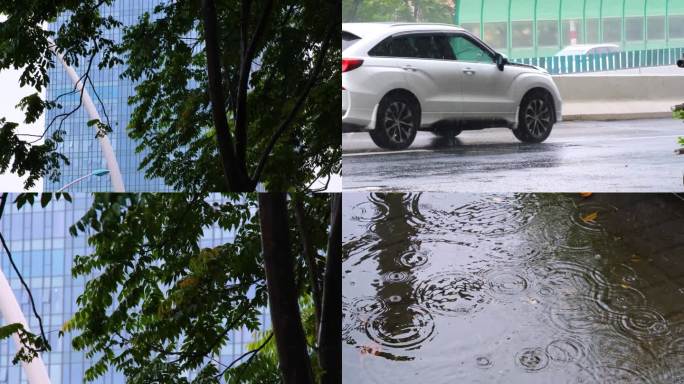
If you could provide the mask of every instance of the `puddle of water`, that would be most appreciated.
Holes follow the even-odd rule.
[[[630,251],[621,238],[607,234],[601,219],[619,210],[615,206],[592,203],[578,204],[572,197],[561,195],[371,194],[348,193],[344,197],[343,250],[343,383],[657,383],[684,383],[684,316],[681,303],[684,280],[672,281],[650,269],[648,258]]]

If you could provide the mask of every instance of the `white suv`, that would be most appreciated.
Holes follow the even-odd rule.
[[[388,149],[402,149],[411,145],[418,130],[429,130],[442,135],[454,136],[465,130],[504,126],[512,129],[515,137],[524,142],[540,143],[548,137],[555,122],[561,120],[561,96],[550,75],[542,68],[512,63],[466,30],[452,25],[401,23],[342,23],[342,122],[344,131],[368,130],[376,145]]]

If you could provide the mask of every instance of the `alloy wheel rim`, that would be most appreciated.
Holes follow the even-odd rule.
[[[543,99],[533,99],[527,106],[525,110],[525,120],[529,133],[536,137],[541,137],[548,131],[551,121],[551,112],[548,106]]]
[[[411,135],[413,128],[413,115],[409,106],[405,102],[394,101],[389,105],[385,111],[384,122],[384,128],[388,138],[394,142],[400,144],[407,142]]]

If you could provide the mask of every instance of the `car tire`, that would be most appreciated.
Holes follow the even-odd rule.
[[[544,141],[548,138],[555,122],[553,102],[550,96],[544,92],[538,91],[534,91],[525,96],[521,102],[518,121],[518,127],[512,131],[516,138],[521,141],[527,143],[540,143]]]
[[[370,131],[370,135],[374,143],[383,149],[396,150],[404,149],[410,146],[414,140],[420,123],[420,113],[418,105],[411,98],[401,95],[394,95],[383,98],[379,105],[376,121],[376,126],[374,130]]]

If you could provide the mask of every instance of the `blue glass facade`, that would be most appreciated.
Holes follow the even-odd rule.
[[[74,314],[77,308],[76,299],[83,292],[85,279],[71,277],[73,255],[90,253],[86,236],[71,237],[68,228],[79,219],[91,204],[92,198],[91,194],[72,194],[73,203],[53,202],[41,209],[40,204],[24,207],[17,212],[15,205],[8,203],[0,223],[0,230],[5,238],[19,268],[32,291],[52,347],[52,351],[42,356],[48,367],[52,384],[68,384],[83,383],[83,373],[94,361],[85,357],[83,352],[74,351],[71,346],[72,337],[68,333],[62,338],[58,338],[58,332],[66,321]],[[11,361],[16,351],[12,340],[0,341],[0,384],[13,384],[25,382],[24,373],[19,365],[15,366]],[[37,320],[32,316],[28,295],[21,288],[19,279],[13,271],[3,250],[0,266],[8,279],[29,322],[29,327],[36,332],[38,328]],[[244,329],[232,333],[229,344],[221,351],[220,362],[227,364],[247,350],[247,344],[252,341],[252,334]],[[216,227],[206,229],[201,247],[210,247],[232,241],[232,235]],[[126,382],[121,374],[111,370],[96,382],[102,384],[116,384]],[[269,327],[268,314],[264,313],[261,323]],[[11,203],[17,196],[10,194]]]
[[[133,108],[128,105],[127,101],[134,91],[134,83],[119,78],[124,69],[123,65],[101,70],[97,68],[98,58],[96,58],[90,73],[91,80],[104,106],[100,105],[91,87],[87,87],[102,119],[105,120],[105,111],[109,118],[113,131],[109,136],[121,169],[126,190],[130,192],[155,192],[172,190],[159,179],[145,179],[143,171],[139,171],[138,167],[144,154],[135,152],[136,143],[128,137],[126,130]],[[88,174],[97,169],[106,168],[100,147],[95,135],[95,128],[86,125],[90,119],[82,107],[79,111],[64,120],[63,127],[66,131],[65,140],[59,147],[60,152],[66,154],[72,165],[63,166],[61,179],[57,183],[44,179],[44,191],[55,191],[70,182]],[[159,4],[162,0],[117,0],[111,6],[101,7],[104,15],[111,15],[125,25],[135,24],[139,16],[146,12],[152,12],[155,5]],[[47,99],[52,100],[75,89],[73,83],[58,61],[55,67],[49,70],[50,84],[47,90]],[[92,176],[69,188],[70,192],[113,191],[109,176],[98,177]],[[46,114],[46,125],[62,114],[70,111],[79,104],[80,95],[77,93],[59,98],[62,109],[53,109]],[[107,37],[119,42],[122,36],[122,29],[110,30]],[[57,21],[49,26],[50,30],[56,30],[64,21],[67,16],[62,14]],[[79,63],[80,67],[76,69],[80,77],[84,73],[88,63]],[[51,132],[59,125],[61,118],[57,118]]]

